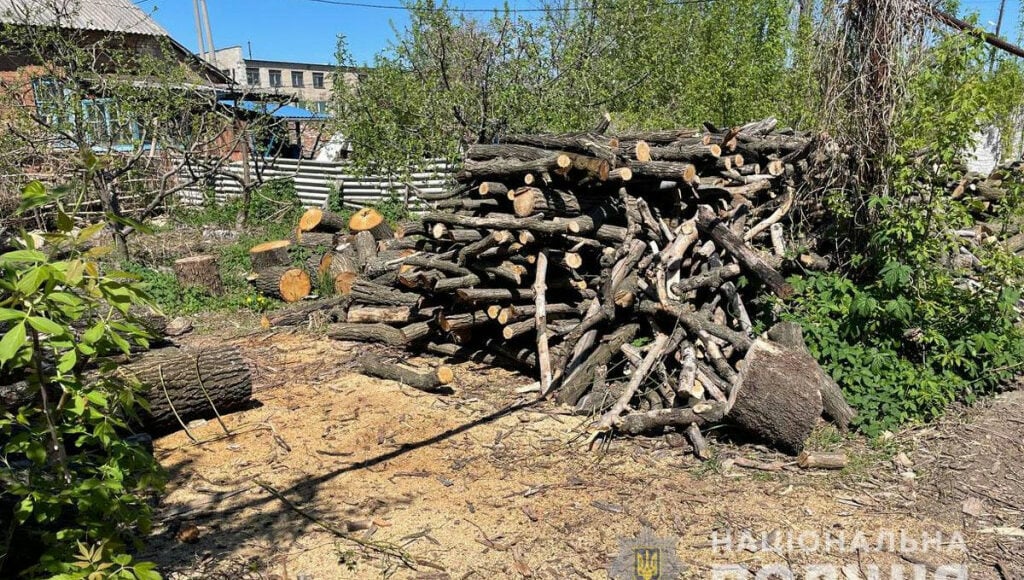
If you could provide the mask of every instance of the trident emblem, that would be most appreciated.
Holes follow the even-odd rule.
[[[635,562],[635,573],[634,580],[653,580],[660,579],[660,549],[654,548],[634,548]]]

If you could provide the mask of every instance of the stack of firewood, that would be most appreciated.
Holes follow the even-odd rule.
[[[853,414],[834,384],[806,351],[798,328],[780,327],[761,339],[753,334],[752,311],[793,293],[780,271],[784,258],[795,254],[785,235],[802,181],[815,162],[817,140],[766,120],[741,127],[621,134],[511,135],[500,143],[469,146],[457,187],[443,195],[424,196],[435,208],[391,231],[372,209],[347,224],[357,233],[330,240],[337,248],[311,265],[316,274],[329,276],[342,297],[303,305],[274,315],[271,324],[294,323],[328,307],[332,313],[328,333],[335,339],[381,342],[456,357],[509,365],[535,376],[540,392],[595,416],[594,435],[615,429],[632,434],[675,428],[688,434],[699,453],[704,446],[699,427],[728,418],[786,450],[798,450],[823,411],[845,428]],[[316,208],[305,215],[299,230],[337,232],[346,226],[341,217]],[[442,384],[440,379],[423,383],[432,389]]]

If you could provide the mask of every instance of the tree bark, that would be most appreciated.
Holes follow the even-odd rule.
[[[146,397],[150,405],[150,412],[143,416],[143,428],[155,435],[178,430],[181,426],[175,412],[183,423],[196,419],[208,419],[242,409],[251,402],[252,387],[249,367],[236,347],[224,346],[192,350],[168,348],[147,352],[131,362],[120,366],[117,372],[122,376],[138,381],[147,388]]]
[[[291,263],[291,259],[289,255],[289,249],[291,242],[287,240],[276,240],[262,243],[251,248],[249,252],[252,269],[257,272],[266,269],[279,266],[286,266]]]
[[[179,259],[174,262],[174,269],[177,280],[182,287],[200,287],[215,295],[223,295],[224,287],[220,275],[216,256],[210,255],[199,255]]]

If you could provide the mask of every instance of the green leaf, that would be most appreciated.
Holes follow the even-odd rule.
[[[58,371],[65,374],[71,372],[77,362],[77,351],[73,350],[68,350],[61,355],[57,367]]]
[[[41,252],[34,250],[17,250],[0,255],[0,264],[27,263],[42,263],[47,261],[46,255]]]
[[[25,344],[26,336],[26,331],[25,322],[23,321],[5,333],[2,339],[0,339],[0,365],[11,359],[15,356],[20,348]]]
[[[64,327],[49,319],[38,316],[30,316],[26,319],[30,325],[38,331],[53,336],[59,336],[65,333],[66,331]]]
[[[43,266],[36,266],[25,273],[22,278],[18,280],[16,287],[17,291],[26,296],[34,294],[49,276],[49,271]]]
[[[148,234],[153,234],[153,229],[138,221],[125,216],[120,216],[116,215],[111,212],[106,212],[105,215],[107,219],[111,221],[127,227],[131,227],[141,233]]]
[[[38,465],[43,465],[46,461],[46,451],[44,446],[37,441],[30,441],[25,452],[26,457],[34,463]]]
[[[74,228],[74,220],[59,207],[57,217],[57,226],[59,231],[65,233],[69,232]]]
[[[25,313],[20,311],[6,308],[0,308],[0,322],[21,319],[27,315]]]
[[[76,239],[77,243],[81,244],[87,241],[103,230],[106,224],[101,222],[99,223],[93,224],[82,229],[79,233]]]
[[[104,321],[99,321],[91,327],[83,334],[82,339],[83,343],[90,345],[96,343],[102,337],[106,328]]]

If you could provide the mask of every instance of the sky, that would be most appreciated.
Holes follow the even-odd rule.
[[[252,57],[258,59],[333,64],[337,35],[344,34],[358,64],[370,64],[376,53],[385,49],[394,36],[392,24],[402,29],[408,21],[405,11],[329,4],[330,0],[207,0],[215,48],[241,45],[247,57],[250,45]],[[192,0],[134,0],[142,9],[150,13],[178,41],[195,51],[197,42]],[[964,0],[962,14],[974,11],[979,13],[981,26],[991,31],[998,14],[999,0]],[[1013,41],[1018,40],[1017,24],[1021,0],[1007,0],[1002,35]],[[476,9],[499,7],[503,2],[492,0],[452,0],[451,6]],[[536,0],[509,0],[509,5],[516,9],[536,7]],[[398,0],[351,0],[356,3],[398,6]]]

